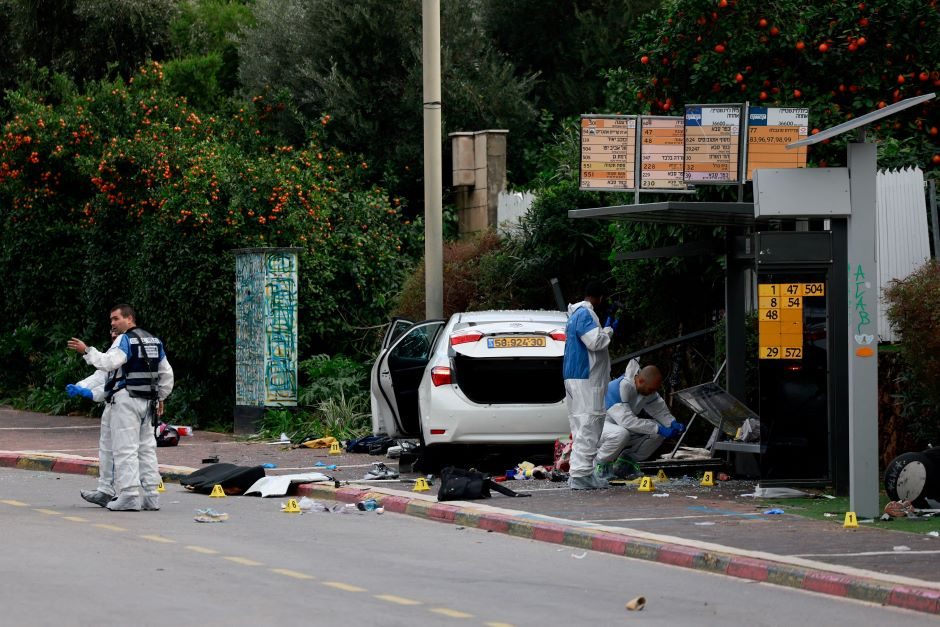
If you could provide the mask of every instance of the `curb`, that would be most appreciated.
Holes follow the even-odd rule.
[[[540,541],[649,561],[808,591],[931,614],[940,614],[940,588],[901,584],[855,575],[745,556],[729,551],[715,551],[621,533],[524,518],[509,511],[496,508],[440,503],[430,497],[378,491],[374,488],[338,487],[316,484],[298,485],[298,495],[353,503],[372,497],[387,511]],[[94,476],[98,474],[98,459],[52,454],[28,454],[12,451],[0,451],[0,467]],[[159,465],[164,482],[177,482],[195,470],[187,467]]]

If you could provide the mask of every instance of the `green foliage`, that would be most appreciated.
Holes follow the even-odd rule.
[[[187,57],[167,62],[164,66],[167,88],[174,94],[184,97],[195,109],[203,111],[211,111],[220,109],[224,101],[225,92],[220,84],[220,74],[223,68],[223,63],[220,53],[210,53],[205,55]]]
[[[4,64],[15,69],[17,78],[26,78],[31,65],[66,74],[78,82],[104,77],[114,72],[126,77],[134,73],[139,65],[147,59],[163,59],[169,46],[169,28],[178,11],[177,0],[0,0],[0,15],[5,15],[8,25],[4,39],[9,47]]]
[[[0,138],[0,273],[9,281],[0,295],[0,337],[30,323],[57,320],[74,334],[106,335],[108,308],[116,302],[132,302],[140,313],[140,324],[164,339],[180,388],[202,388],[203,395],[167,409],[181,420],[208,421],[229,413],[232,402],[234,319],[232,304],[233,249],[263,246],[297,246],[300,252],[300,354],[363,349],[361,329],[383,321],[408,262],[399,251],[412,248],[413,229],[381,189],[367,183],[368,164],[322,144],[314,133],[298,146],[285,145],[269,130],[281,104],[261,99],[227,117],[196,112],[166,88],[160,64],[145,65],[131,80],[93,83],[86,90],[60,89],[60,100],[48,101],[38,92],[14,92],[9,99],[15,111]]]
[[[633,57],[609,72],[608,104],[610,109],[627,113],[673,114],[685,104],[746,101],[767,106],[808,106],[811,126],[822,130],[899,100],[935,90],[940,84],[940,40],[922,35],[940,30],[940,11],[935,3],[907,0],[888,3],[859,3],[854,0],[808,3],[789,0],[771,3],[701,0],[672,0],[642,18],[639,28],[632,30],[626,45]],[[937,105],[931,102],[904,111],[872,126],[872,132],[878,140],[889,140],[879,156],[879,166],[890,168],[914,165],[931,169],[940,167]],[[810,147],[809,161],[820,166],[842,164],[849,135]]]
[[[240,76],[244,92],[249,95],[286,91],[296,108],[299,129],[320,119],[325,112],[333,117],[329,136],[349,150],[371,155],[386,183],[413,199],[421,199],[422,143],[422,86],[421,1],[389,2],[382,0],[258,0],[254,8],[257,25],[242,35]],[[517,78],[513,65],[494,50],[477,17],[478,2],[442,2],[441,35],[442,92],[444,132],[503,127],[522,137],[534,120],[535,111],[527,99],[532,82],[530,77]]]
[[[347,396],[357,399],[368,395],[368,386],[369,366],[344,355],[331,355],[319,354],[301,362],[297,365],[301,376],[301,390],[298,398],[301,405],[316,406],[320,403],[334,398]]]
[[[364,436],[371,432],[371,425],[368,404],[361,396],[347,398],[342,394],[338,397],[333,397],[320,402],[317,407],[317,412],[321,427],[320,436],[332,436],[339,440],[347,440]]]
[[[940,345],[937,330],[940,325],[940,265],[933,259],[905,279],[892,281],[884,292],[885,301],[888,305],[887,317],[899,334],[900,357],[905,366],[900,387],[905,417],[910,418],[911,433],[924,443],[940,441]]]

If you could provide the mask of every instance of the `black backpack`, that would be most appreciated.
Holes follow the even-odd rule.
[[[471,500],[487,498],[491,498],[490,489],[510,497],[528,497],[532,494],[520,494],[492,480],[489,475],[480,472],[474,469],[464,469],[452,466],[441,469],[438,501],[459,500]]]

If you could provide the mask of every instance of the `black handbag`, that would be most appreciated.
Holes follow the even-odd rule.
[[[511,497],[528,497],[532,494],[520,494],[493,481],[490,476],[474,469],[465,469],[449,465],[441,470],[438,501],[459,500],[473,500],[491,497],[490,489]]]

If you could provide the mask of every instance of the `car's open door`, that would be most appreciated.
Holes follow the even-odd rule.
[[[373,432],[377,425],[384,425],[386,433],[393,437],[420,437],[420,428],[418,402],[418,389],[439,334],[445,324],[445,320],[429,320],[412,325],[382,353],[373,369]]]
[[[392,344],[409,328],[415,325],[414,321],[399,317],[395,317],[390,321],[382,342],[381,349],[383,351],[387,349]]]

